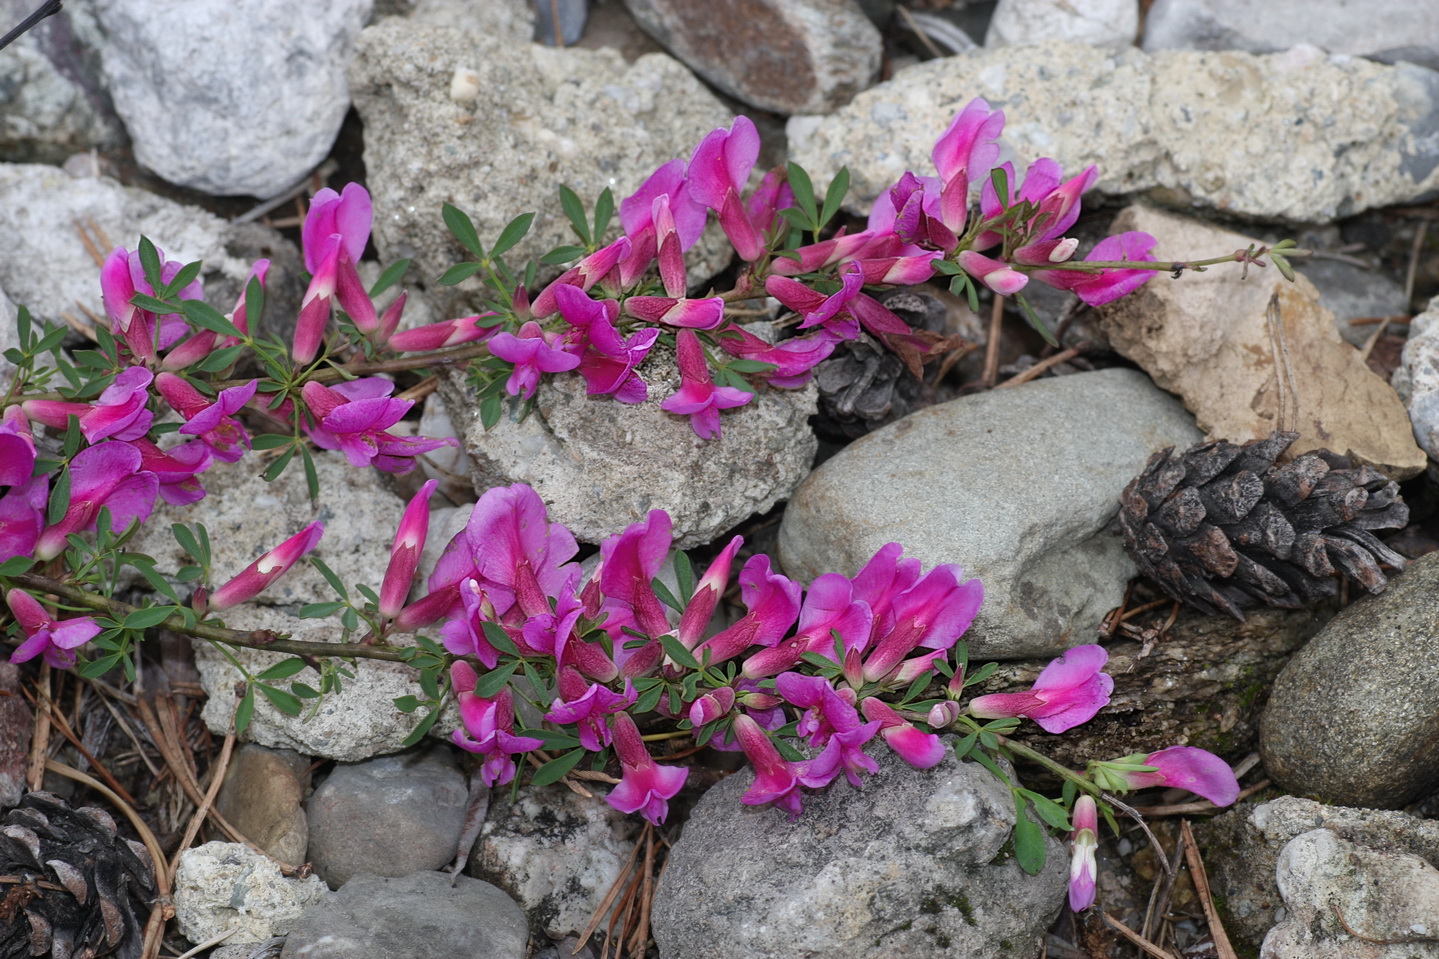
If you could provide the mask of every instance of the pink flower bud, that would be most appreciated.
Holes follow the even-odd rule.
[[[429,498],[438,484],[438,480],[428,480],[412,499],[405,510],[392,545],[390,562],[380,591],[379,614],[386,619],[393,618],[405,604],[426,540],[429,515]]]
[[[734,691],[731,687],[724,687],[701,696],[692,704],[688,716],[693,726],[697,728],[720,719],[732,709],[736,699]]]
[[[263,555],[239,574],[215,591],[210,598],[209,605],[212,610],[221,611],[256,596],[288,570],[302,557],[316,546],[323,534],[323,523],[315,522],[306,527],[302,531]]]

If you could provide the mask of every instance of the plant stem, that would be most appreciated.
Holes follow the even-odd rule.
[[[1101,793],[1096,785],[1087,778],[1077,773],[1036,751],[1007,737],[995,734],[999,743],[1014,754],[1041,766],[1064,779],[1074,783],[1082,790],[1097,796]]]
[[[219,643],[299,656],[362,658],[405,663],[404,651],[400,648],[370,644],[307,642],[281,638],[266,630],[241,631],[199,623],[190,627],[176,614],[158,624],[161,628]],[[27,573],[13,577],[14,581],[24,586],[58,596],[76,605],[110,614],[119,620],[140,608],[92,593],[76,586],[33,573]]]

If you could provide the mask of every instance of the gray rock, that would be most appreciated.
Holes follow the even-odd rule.
[[[0,58],[0,157],[9,162],[61,163],[72,153],[90,150],[112,150],[124,143],[125,133],[99,77],[97,46],[104,46],[88,4],[71,4],[14,41]],[[29,0],[3,0],[0,4],[0,21],[5,31],[31,13],[37,5]]]
[[[1430,301],[1426,310],[1412,319],[1409,325],[1409,334],[1402,353],[1401,363],[1391,378],[1391,383],[1405,403],[1417,443],[1431,459],[1439,459],[1439,296]]]
[[[1296,270],[1310,280],[1319,291],[1323,305],[1335,315],[1342,339],[1361,349],[1377,328],[1376,324],[1369,323],[1354,325],[1353,320],[1409,314],[1409,309],[1402,285],[1387,275],[1340,260],[1314,258],[1295,262]]]
[[[308,760],[291,750],[271,750],[248,742],[235,752],[216,800],[216,808],[241,834],[283,864],[296,867],[304,863],[308,839],[308,823],[303,803],[309,783]]]
[[[877,749],[881,771],[859,791],[842,784],[805,797],[805,810],[793,824],[778,809],[743,806],[738,800],[753,780],[748,770],[728,777],[703,796],[675,845],[655,896],[651,930],[666,959],[750,957],[754,959],[792,959],[962,956],[983,959],[1034,954],[1042,934],[1061,906],[1068,863],[1060,843],[1046,838],[1047,861],[1039,876],[1027,877],[1004,849],[1016,818],[1010,790],[976,763],[958,763],[951,753],[933,770],[915,770],[884,748]]]
[[[185,850],[181,855],[172,898],[179,931],[193,942],[206,942],[230,930],[235,930],[226,941],[231,944],[256,943],[287,933],[304,909],[331,895],[324,882],[316,876],[286,878],[276,862],[238,843],[212,842]]]
[[[142,235],[147,236],[174,261],[203,260],[207,298],[223,312],[230,311],[254,261],[238,246],[263,236],[278,261],[290,245],[272,230],[251,224],[238,228],[197,207],[181,204],[103,177],[73,178],[56,167],[37,165],[0,165],[0,285],[17,305],[25,305],[35,317],[58,322],[63,312],[84,319],[85,311],[104,317],[98,266],[87,249],[77,225],[93,225],[97,232],[96,245],[105,254],[115,245],[135,250]],[[284,313],[289,308],[282,298],[267,297],[268,311]]]
[[[537,41],[549,46],[572,46],[579,42],[583,35],[589,12],[589,0],[556,0],[552,3],[535,3]]]
[[[1403,945],[1406,959],[1439,959],[1439,944],[1434,933],[1439,932],[1439,869],[1413,855],[1354,845],[1325,829],[1315,829],[1290,840],[1279,856],[1276,879],[1287,909],[1287,917],[1266,935],[1261,952],[1268,959],[1367,959],[1374,954],[1371,941]],[[1345,927],[1362,930],[1369,942],[1357,940]],[[1343,913],[1342,923],[1336,907]]]
[[[588,396],[584,379],[573,373],[547,377],[538,390],[533,411],[523,422],[508,412],[492,430],[486,431],[460,375],[442,381],[442,394],[472,462],[476,491],[523,481],[535,488],[548,506],[550,519],[565,524],[580,541],[598,543],[656,509],[666,510],[672,518],[677,547],[700,545],[789,496],[809,472],[818,443],[807,422],[816,409],[817,391],[812,384],[796,390],[761,388],[749,404],[721,414],[722,438],[702,441],[692,430],[689,418],[664,412],[659,405],[680,386],[672,349],[655,346],[639,371],[649,385],[649,398],[639,405]]]
[[[356,875],[399,877],[439,868],[453,861],[467,806],[468,788],[447,747],[435,746],[336,768],[315,791],[307,806],[310,820],[309,855],[316,872],[333,887],[341,887]]]
[[[1156,0],[1147,12],[1143,48],[1148,51],[1167,49],[1236,50],[1263,53],[1286,49],[1300,42],[1336,53],[1356,55],[1390,64],[1404,60],[1439,69],[1439,9],[1425,0],[1392,0],[1384,5],[1382,16],[1361,5],[1338,3],[1315,4],[1304,0],[1278,0],[1255,6],[1229,4],[1218,0]]]
[[[412,959],[418,955],[432,959],[524,959],[529,934],[523,912],[501,891],[486,883],[464,876],[454,877],[429,871],[400,878],[357,876],[323,903],[305,912],[295,924],[280,955],[282,959]]]
[[[1072,176],[1093,162],[1099,169],[1098,191],[1112,195],[1150,191],[1156,200],[1181,208],[1204,207],[1255,219],[1324,222],[1372,208],[1415,200],[1439,190],[1439,139],[1432,136],[1439,108],[1439,73],[1409,64],[1390,66],[1303,49],[1272,55],[1165,51],[1150,55],[1133,48],[1115,57],[1096,56],[1091,46],[1054,41],[1026,47],[1004,47],[933,60],[901,71],[827,118],[794,117],[788,125],[792,158],[821,183],[846,164],[852,176],[851,208],[862,213],[906,171],[932,173],[930,154],[934,142],[971,98],[982,97],[1007,113],[1003,143],[1022,166],[1039,156],[1054,157]]]
[[[420,468],[427,478],[439,480],[438,491],[455,503],[473,499],[474,492],[470,479],[473,466],[462,446],[440,448],[427,453],[421,461]],[[424,400],[418,427],[419,434],[428,437],[459,437],[440,394],[434,393]]]
[[[26,782],[34,721],[33,712],[21,693],[19,666],[6,662],[0,664],[0,809],[8,809],[17,805],[27,790]]]
[[[1439,668],[1439,555],[1429,554],[1392,579],[1384,594],[1364,597],[1344,610],[1290,661],[1277,678],[1261,724],[1260,748],[1266,769],[1275,782],[1290,791],[1340,805],[1394,809],[1439,787],[1439,685],[1432,681]]]
[[[171,182],[214,195],[249,194],[267,198],[288,189],[328,154],[349,106],[344,70],[356,36],[369,17],[373,0],[346,0],[314,6],[302,18],[285,0],[192,0],[181,9],[166,0],[97,0],[97,14],[109,38],[103,50],[103,69],[117,109],[132,137],[137,161]]]
[[[1294,869],[1288,868],[1290,888],[1281,893],[1276,874],[1286,867],[1281,866],[1281,857],[1295,838],[1320,830],[1351,846],[1360,857],[1355,864],[1375,855],[1412,858],[1431,867],[1439,866],[1439,823],[1397,812],[1327,806],[1307,799],[1285,796],[1267,803],[1245,803],[1195,830],[1204,853],[1215,898],[1224,904],[1225,927],[1232,940],[1250,950],[1257,950],[1271,928],[1277,932],[1298,909],[1311,908],[1305,919],[1331,934],[1337,930],[1333,912],[1325,903],[1320,908],[1328,910],[1328,917],[1314,915],[1312,908],[1289,898],[1309,884],[1295,881]],[[1346,917],[1356,929],[1367,929],[1352,917],[1360,901],[1352,887],[1340,897]],[[1330,955],[1329,953],[1283,952],[1282,956]],[[1376,892],[1394,892],[1378,884]],[[1362,873],[1377,878],[1366,867]]]
[[[490,245],[513,216],[536,211],[529,235],[506,257],[513,265],[575,239],[557,200],[557,184],[567,184],[588,204],[609,186],[618,203],[664,162],[689,155],[706,133],[731,122],[732,117],[681,64],[664,55],[648,55],[629,66],[615,50],[554,50],[508,39],[505,35],[416,20],[389,19],[362,32],[351,72],[351,89],[366,130],[365,158],[376,211],[375,243],[386,261],[412,257],[418,275],[431,281],[466,256],[441,222],[441,205],[448,201],[472,216],[482,242]],[[456,71],[468,71],[479,99],[458,101],[449,96]],[[699,280],[701,259],[715,270],[726,262],[713,242],[706,253],[691,251],[692,277]]]
[[[965,637],[976,659],[1050,655],[1091,639],[1103,615],[1118,603],[1135,568],[1107,526],[1118,510],[1118,495],[1157,449],[1195,443],[1200,435],[1177,402],[1133,370],[1109,370],[1043,380],[962,398],[917,412],[857,441],[814,472],[791,498],[780,532],[780,559],[787,574],[807,581],[829,570],[853,575],[884,543],[896,541],[927,567],[954,562],[985,584],[985,602]]]
[[[683,0],[626,0],[626,5],[640,26],[673,54],[722,91],[752,106],[786,115],[798,113],[827,113],[846,103],[873,82],[878,73],[883,52],[882,36],[855,0],[720,0],[716,3],[697,4]]]
[[[1111,53],[1119,52],[1135,43],[1139,25],[1139,5],[1133,0],[1104,0],[1075,4],[1059,0],[999,0],[985,38],[985,46],[990,48],[1055,40],[1083,43]]]
[[[614,809],[599,798],[584,798],[560,785],[540,787],[523,786],[514,802],[505,797],[494,798],[465,872],[490,882],[513,897],[527,913],[533,928],[554,939],[583,930],[631,855],[638,820]]]

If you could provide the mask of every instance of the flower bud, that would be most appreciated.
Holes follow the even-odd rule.
[[[953,700],[945,700],[932,707],[927,718],[928,723],[932,729],[939,729],[947,727],[954,723],[963,712],[961,705]]]

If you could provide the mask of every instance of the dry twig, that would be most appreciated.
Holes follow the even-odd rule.
[[[1181,820],[1181,833],[1185,843],[1185,853],[1196,892],[1199,897],[1219,959],[1238,959],[1237,955],[1229,942],[1220,917],[1213,901],[1204,865],[1187,820]]]

